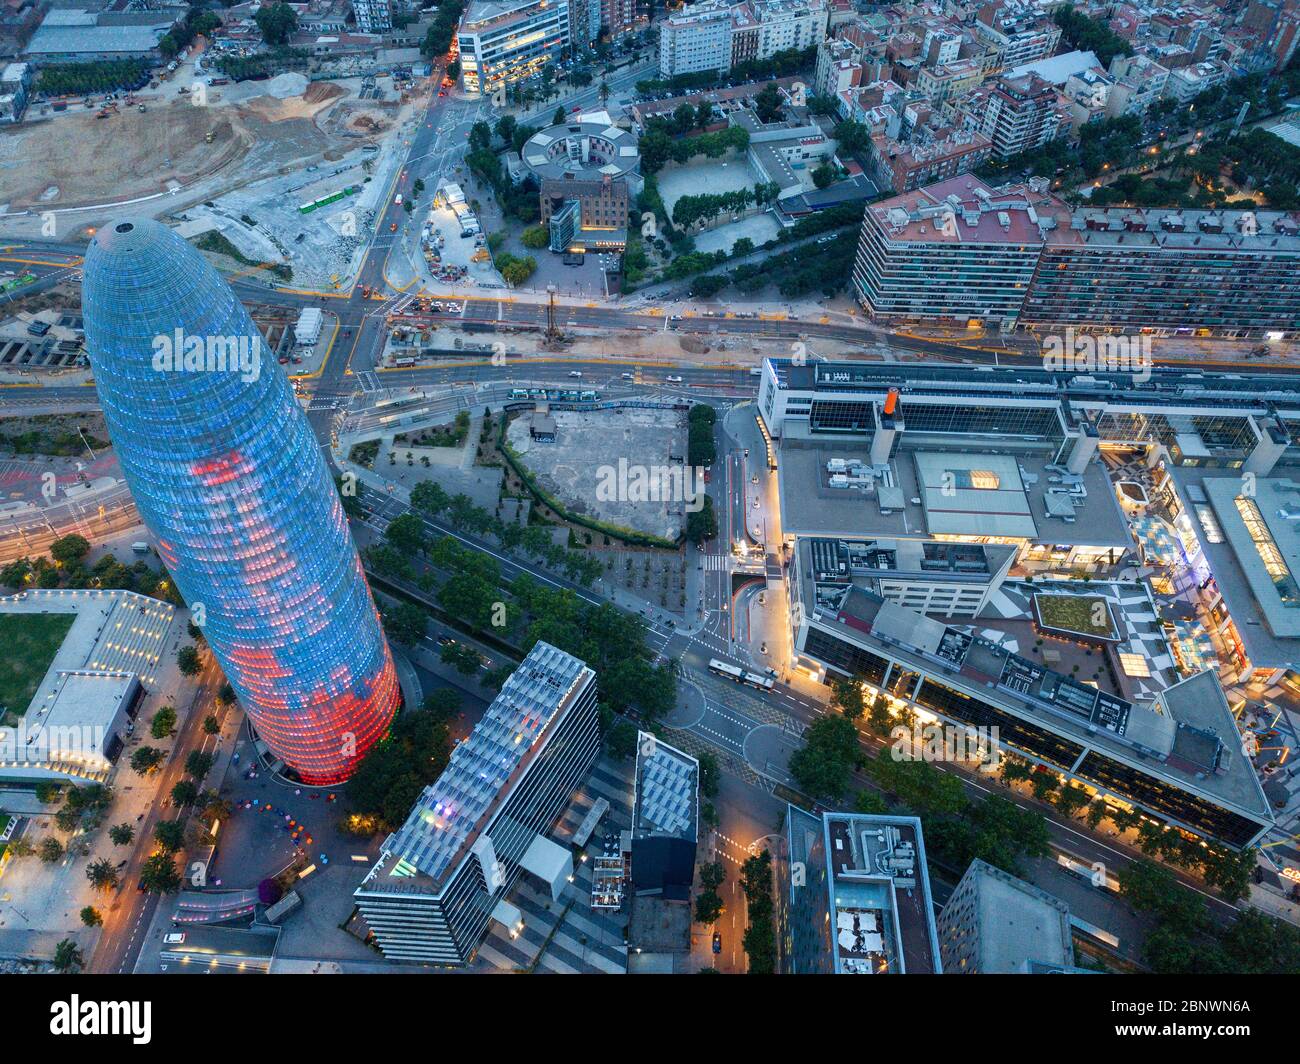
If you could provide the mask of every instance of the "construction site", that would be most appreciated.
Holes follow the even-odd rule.
[[[189,239],[215,227],[236,250],[233,263],[286,263],[307,282],[323,280],[349,264],[349,248],[335,245],[364,224],[354,217],[345,224],[313,224],[300,241],[299,207],[350,186],[367,185],[371,170],[383,167],[383,141],[410,112],[409,98],[362,99],[362,78],[313,82],[291,72],[266,81],[191,89],[187,84],[163,86],[158,92],[87,98],[69,103],[66,109],[0,132],[0,210],[11,235],[29,235],[53,213],[58,237],[81,238],[123,210],[181,222],[181,230]],[[331,252],[334,260],[321,263],[321,251]],[[322,211],[318,223],[336,212]]]

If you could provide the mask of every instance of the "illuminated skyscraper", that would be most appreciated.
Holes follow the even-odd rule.
[[[157,540],[159,551],[262,739],[306,783],[325,784],[344,780],[383,733],[401,700],[394,667],[343,511],[316,441],[284,375],[234,292],[199,253],[165,227],[153,221],[129,221],[106,226],[92,239],[84,268],[84,312],[88,346],[107,426],[139,512]]]

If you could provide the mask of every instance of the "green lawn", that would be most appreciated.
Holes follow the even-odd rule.
[[[1107,638],[1116,637],[1104,597],[1095,596],[1051,595],[1039,594],[1034,597],[1041,623],[1054,629]]]
[[[77,616],[71,613],[0,613],[0,712],[7,710],[20,715],[25,712],[37,688]]]

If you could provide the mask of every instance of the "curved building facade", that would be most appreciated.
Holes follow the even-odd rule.
[[[401,699],[394,666],[342,508],[315,439],[285,377],[234,292],[201,255],[160,223],[142,220],[109,224],[92,239],[84,266],[84,313],[87,344],[107,425],[135,502],[184,598],[202,619],[205,636],[256,728],[275,754],[306,783],[327,784],[345,780],[386,729]]]

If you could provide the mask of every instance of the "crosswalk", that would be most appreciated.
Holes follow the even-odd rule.
[[[357,380],[363,392],[368,394],[376,392],[380,390],[380,383],[377,374],[372,371],[361,371],[356,374]]]
[[[703,567],[704,571],[729,571],[731,567],[731,560],[728,555],[722,554],[705,554],[702,559]]]

